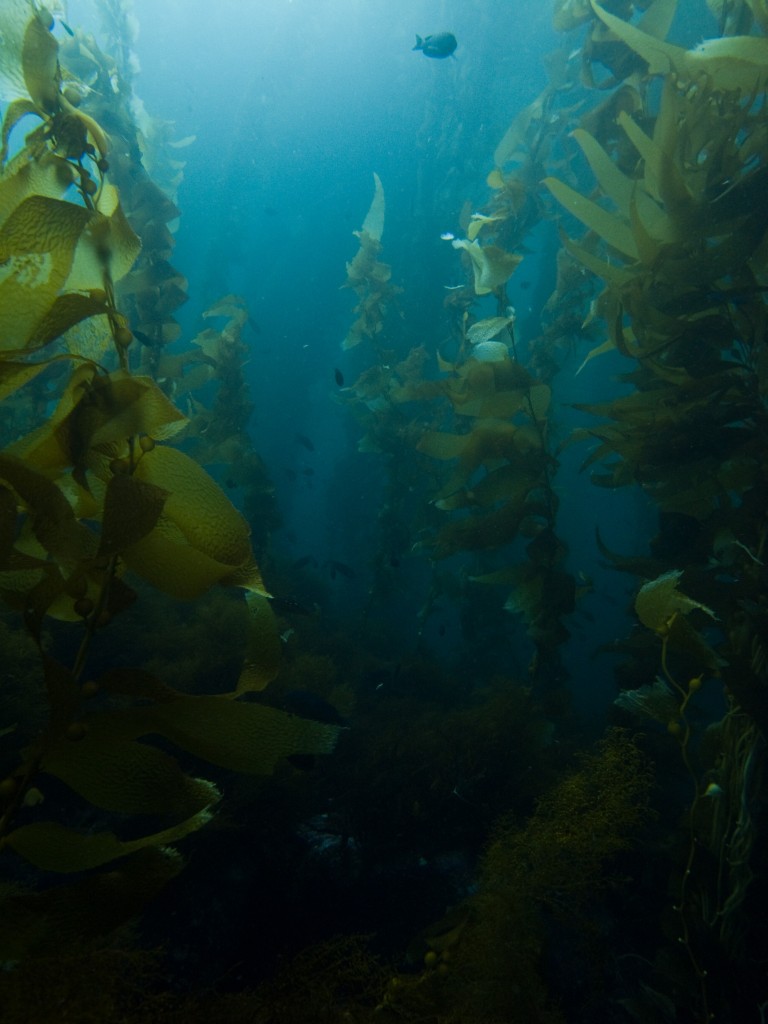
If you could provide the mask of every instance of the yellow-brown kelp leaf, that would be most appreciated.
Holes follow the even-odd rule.
[[[63,565],[71,565],[93,556],[96,551],[96,538],[85,526],[77,521],[71,508],[58,487],[43,475],[12,456],[0,453],[0,477],[16,492],[28,511],[35,536],[44,549]]]
[[[682,574],[682,570],[673,570],[662,575],[652,581],[647,582],[639,591],[635,603],[635,609],[641,622],[650,629],[662,634],[668,630],[670,622],[677,614],[686,614],[697,608],[715,619],[714,611],[677,590],[677,586]]]
[[[620,112],[617,120],[643,159],[644,174],[643,183],[648,194],[652,199],[669,204],[679,204],[684,208],[690,204],[690,195],[684,179],[666,149],[664,135],[668,133],[664,128],[665,112],[669,110],[674,114],[674,106],[668,101],[663,99],[653,138],[648,137],[634,120],[624,111]],[[675,88],[668,81],[665,85],[664,97],[668,96],[668,90]]]
[[[577,260],[593,273],[599,276],[615,289],[620,289],[634,279],[633,271],[601,259],[585,247],[571,240],[561,230],[560,237],[564,248]]]
[[[524,511],[518,504],[510,503],[483,515],[473,515],[448,524],[439,531],[432,554],[435,559],[441,559],[463,551],[494,549],[510,543],[515,539]]]
[[[504,187],[506,183],[504,179],[500,174],[500,169],[507,163],[513,160],[524,160],[529,152],[528,139],[531,127],[543,117],[545,105],[545,93],[542,93],[516,116],[498,144],[494,153],[494,163],[501,180],[494,175],[494,179],[488,182],[491,187],[496,188]]]
[[[505,220],[505,215],[487,215],[476,213],[471,215],[466,232],[469,241],[474,241],[484,226]]]
[[[184,860],[173,847],[149,847],[136,852],[121,862],[119,871],[106,871],[85,877],[72,884],[62,884],[40,891],[0,891],[0,955],[2,959],[23,960],[31,965],[39,955],[60,958],[62,949],[105,948],[104,938],[118,927],[137,916],[145,904],[155,897],[165,885],[183,869]]]
[[[141,242],[128,223],[120,205],[117,190],[111,185],[104,185],[99,196],[97,212],[90,215],[88,229],[79,237],[70,272],[64,286],[66,291],[86,291],[103,287],[105,270],[109,271],[112,281],[117,282],[129,272],[141,250]]]
[[[65,93],[58,96],[59,113],[57,119],[57,125],[61,136],[56,138],[60,148],[66,150],[70,157],[91,151],[88,147],[92,145],[97,149],[101,157],[106,157],[109,151],[109,141],[107,135],[97,121],[84,111],[75,107],[67,98]]]
[[[426,431],[417,444],[417,450],[436,459],[447,460],[457,458],[462,455],[469,443],[470,435],[462,434],[452,434],[436,431]]]
[[[518,506],[523,502],[530,491],[540,483],[540,475],[516,466],[505,465],[488,473],[470,490],[458,491],[444,499],[435,500],[435,507],[445,510],[467,507],[490,507],[502,501]]]
[[[540,614],[541,610],[545,579],[530,566],[521,566],[520,581],[513,591],[509,594],[503,606],[505,611],[522,616],[530,626]]]
[[[340,727],[307,719],[264,705],[236,700],[223,696],[185,696],[146,708],[135,708],[103,713],[110,735],[127,739],[136,739],[144,735],[159,734],[186,751],[211,763],[240,773],[270,775],[280,760],[296,753],[325,754],[333,752]]]
[[[17,123],[25,116],[37,112],[34,103],[30,100],[22,98],[11,101],[6,109],[2,124],[2,142],[0,148],[0,167],[5,164],[8,156],[8,149],[10,136]],[[2,52],[2,43],[0,43],[0,55]]]
[[[366,337],[373,337],[383,329],[383,320],[386,300],[397,291],[389,282],[391,270],[387,265],[379,262],[377,257],[381,249],[380,241],[384,226],[385,206],[384,194],[380,179],[374,173],[375,187],[374,197],[361,230],[355,233],[360,241],[360,247],[353,260],[346,264],[347,278],[344,287],[353,288],[360,299],[354,311],[359,315],[342,343],[342,348],[348,349],[357,345]]]
[[[73,354],[96,363],[103,363],[105,352],[114,348],[114,341],[112,327],[108,314],[97,313],[90,315],[74,324],[61,336],[61,341],[68,351]]]
[[[0,12],[0,100],[9,101],[28,98],[29,94],[24,77],[22,55],[25,37],[29,22],[36,17],[33,9],[28,0],[4,0]]]
[[[383,233],[385,216],[385,198],[382,184],[378,175],[374,172],[374,181],[375,187],[374,196],[362,227],[362,233],[367,234],[370,238],[380,241]]]
[[[106,306],[103,299],[77,293],[72,293],[58,296],[26,340],[28,350],[41,348],[62,335],[72,327],[84,319],[104,313]]]
[[[547,177],[543,182],[557,200],[575,217],[615,249],[632,260],[637,260],[639,256],[637,246],[630,227],[626,222],[614,214],[610,213],[591,200],[582,195],[558,179]]]
[[[51,604],[64,587],[63,579],[51,566],[41,559],[32,559],[26,555],[20,555],[14,550],[10,554],[6,568],[0,571],[0,592],[5,603],[22,611],[26,611],[27,617],[31,616],[41,622]],[[49,570],[52,568],[55,579],[49,583]]]
[[[22,45],[21,62],[26,89],[30,97],[39,108],[47,113],[54,113],[58,107],[60,76],[58,62],[58,43],[43,22],[43,13],[37,11],[30,5],[34,13],[27,25]]]
[[[460,458],[462,473],[469,475],[482,464],[500,460],[514,462],[518,460],[520,455],[531,447],[532,439],[527,435],[520,437],[522,429],[513,424],[491,421],[479,421],[471,433],[461,435],[430,431],[425,432],[416,448],[429,456],[443,460]]]
[[[533,420],[537,423],[545,418],[547,414],[551,400],[551,390],[547,384],[536,384],[529,389],[526,397],[527,399],[523,406],[524,411],[528,413]]]
[[[76,464],[75,453],[94,446],[120,442],[130,437],[145,433],[156,440],[164,440],[175,435],[186,424],[187,419],[171,402],[151,378],[132,375],[119,369],[111,374],[96,376],[80,402],[75,406],[68,423],[72,461]]]
[[[754,17],[756,22],[764,33],[768,34],[768,3],[764,0],[746,0],[747,5],[751,11]]]
[[[233,322],[239,327],[244,325],[248,319],[248,310],[244,299],[240,296],[230,293],[219,300],[203,312],[203,318],[220,317],[226,317]]]
[[[639,20],[638,25],[642,31],[658,39],[665,39],[669,32],[677,10],[678,0],[654,0],[644,12]]]
[[[25,464],[35,468],[51,477],[56,477],[63,473],[71,464],[66,432],[58,429],[65,422],[77,403],[89,387],[97,372],[97,367],[87,362],[75,367],[54,411],[45,423],[29,434],[8,446],[7,452],[23,460]]]
[[[29,0],[4,0],[0,10],[0,100],[8,101],[31,98],[37,107],[49,113],[55,109],[58,92],[59,78],[57,58],[58,46],[55,39],[43,23],[43,16]]]
[[[226,582],[233,571],[232,566],[214,559],[190,545],[184,533],[166,515],[161,514],[157,526],[139,542],[123,551],[122,558],[127,567],[158,589],[181,600],[190,600],[199,596],[216,584]]]
[[[246,595],[248,614],[247,644],[243,665],[237,685],[237,693],[262,690],[277,676],[281,658],[282,646],[275,617],[268,598],[258,592],[251,592]]]
[[[164,489],[126,474],[118,473],[109,480],[105,496],[99,554],[111,556],[138,542],[155,527],[170,492]]]
[[[590,350],[576,371],[577,376],[592,359],[609,352],[615,350],[615,345],[612,338],[608,338],[603,342]]]
[[[467,340],[474,345],[495,338],[499,333],[507,328],[514,323],[514,317],[492,317],[478,321],[471,326],[467,332]]]
[[[591,0],[593,10],[609,29],[648,64],[649,73],[653,75],[666,75],[673,71],[684,81],[695,80],[705,75],[711,90],[741,90],[744,95],[749,95],[765,85],[766,69],[768,65],[768,39],[754,36],[735,36],[706,40],[693,49],[688,50],[660,40],[610,13]]]
[[[0,361],[0,400],[4,399],[35,377],[44,369],[51,365],[51,361],[46,361],[35,363],[24,363],[8,361]]]
[[[169,496],[157,525],[147,536],[122,553],[127,566],[162,590],[180,598],[192,598],[241,569],[252,564],[248,524],[211,477],[193,460],[178,450],[158,445],[138,462],[135,478],[168,490]]]
[[[12,212],[26,199],[34,195],[55,199],[61,199],[74,180],[74,171],[71,164],[46,150],[31,159],[28,151],[23,149],[3,168],[0,177],[0,228],[4,224]]]
[[[273,596],[265,588],[260,569],[252,557],[222,579],[224,585],[242,588],[247,591],[267,597]]]
[[[479,242],[466,239],[457,239],[452,242],[454,248],[464,249],[470,258],[473,271],[475,292],[479,295],[489,294],[497,288],[506,283],[522,260],[522,256],[507,252],[496,245],[481,246]]]
[[[448,394],[457,415],[484,418],[510,419],[524,407],[525,401],[525,392],[520,390],[511,390],[491,394],[486,397],[468,398],[459,394]],[[504,360],[499,359],[482,361],[482,366],[493,366],[509,359],[508,351],[502,343],[496,342],[483,342],[473,348],[473,358],[478,349],[483,350],[485,346],[491,345],[503,347],[505,353]]]
[[[8,847],[41,870],[63,873],[85,871],[152,846],[163,847],[176,842],[208,823],[212,816],[210,811],[204,809],[176,826],[130,841],[121,841],[111,832],[83,834],[53,822],[42,822],[21,827],[8,834],[0,843],[0,848]]]
[[[91,217],[88,211],[74,204],[42,196],[30,196],[11,213],[0,232],[0,348],[21,349],[57,297],[69,273],[75,248]],[[101,282],[93,287],[101,287]]]
[[[88,717],[88,727],[78,739],[70,739],[66,734],[43,756],[41,770],[56,777],[92,804],[103,809],[128,814],[168,814],[176,818],[189,817],[216,802],[220,795],[212,783],[187,776],[173,757],[148,744],[114,737],[110,733],[108,715],[103,718],[94,715]]]
[[[217,484],[195,461],[177,449],[159,445],[143,455],[136,469],[137,478],[167,489],[169,493],[165,513],[183,533],[193,547],[224,563],[237,567],[250,557],[249,528],[246,521]]]
[[[553,16],[553,26],[556,31],[570,31],[590,19],[592,15],[589,0],[555,0],[555,6]]]
[[[620,211],[628,211],[631,198],[637,182],[623,173],[595,138],[582,128],[578,128],[571,134],[582,150],[596,179],[602,190],[613,202]]]
[[[105,478],[110,458],[128,455],[128,439],[142,433],[161,440],[173,436],[187,423],[186,418],[169,400],[151,378],[131,375],[122,370],[109,374],[97,374],[92,364],[86,364],[75,370],[51,418],[38,429],[9,448],[13,453],[47,474],[55,476],[74,466],[76,478],[83,484],[85,469],[92,469]],[[114,454],[109,458],[103,457],[96,449],[114,447]]]

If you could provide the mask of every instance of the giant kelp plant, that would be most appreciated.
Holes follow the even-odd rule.
[[[245,520],[195,458],[169,443],[189,422],[150,375],[134,372],[135,337],[152,352],[178,333],[169,318],[181,297],[168,261],[172,241],[165,225],[176,211],[144,172],[124,81],[114,66],[106,76],[102,54],[76,34],[65,49],[74,59],[69,67],[48,12],[27,0],[12,0],[0,10],[0,96],[6,102],[0,190],[0,400],[14,411],[32,393],[38,422],[9,414],[0,462],[0,592],[36,648],[41,672],[24,680],[31,704],[47,708],[41,731],[30,736],[4,721],[0,852],[17,883],[3,885],[0,945],[3,958],[96,941],[138,910],[183,864],[173,844],[209,821],[220,793],[212,782],[192,776],[168,751],[170,746],[197,760],[242,772],[269,773],[282,755],[331,750],[338,729],[249,702],[246,695],[274,676],[277,639]],[[148,672],[122,664],[123,649],[94,677],[89,674],[90,654],[136,597],[130,573],[176,598],[193,599],[215,585],[239,586],[248,596],[242,607],[253,626],[240,677],[226,693],[185,695]],[[78,875],[72,885],[51,884],[53,873]],[[11,868],[13,857],[23,858],[30,868]],[[119,857],[120,871],[101,870]],[[229,426],[221,430],[221,442],[236,432]],[[86,63],[88,82],[76,75]]]
[[[503,214],[474,215],[465,223],[467,237],[452,242],[465,256],[473,283],[451,297],[452,329],[444,350],[429,354],[424,346],[411,350],[403,360],[394,361],[383,343],[397,344],[380,323],[379,362],[363,373],[349,392],[352,403],[366,431],[360,449],[390,454],[390,473],[401,486],[392,495],[383,522],[391,527],[391,519],[417,523],[408,546],[429,556],[433,564],[456,555],[479,551],[486,560],[467,577],[472,583],[501,584],[512,589],[505,608],[522,615],[534,648],[528,669],[533,681],[544,688],[559,687],[566,675],[558,650],[568,635],[562,620],[574,608],[575,580],[562,566],[567,549],[556,533],[557,497],[551,482],[557,465],[548,437],[547,420],[551,396],[549,385],[532,374],[515,358],[514,311],[509,305],[505,285],[523,258],[495,244],[480,245],[478,232],[522,213],[518,205],[511,201]],[[437,572],[419,617],[424,621],[443,589]],[[494,299],[496,316],[472,316],[473,305],[484,296]],[[421,508],[415,521],[402,504],[415,492],[432,511]],[[383,194],[377,177],[376,193],[366,225],[376,211],[383,225]],[[530,220],[520,215],[517,244]],[[508,225],[506,245],[516,233]],[[514,545],[524,538],[524,550],[519,553]],[[406,476],[419,486],[402,486]],[[369,233],[363,228],[360,253]]]
[[[648,976],[644,995],[631,1002],[638,1020],[703,1019],[733,1012],[754,997],[767,952],[747,903],[756,891],[765,808],[761,795],[768,705],[766,575],[766,292],[768,288],[768,212],[764,200],[768,146],[768,18],[763,2],[710,3],[721,35],[690,50],[666,41],[677,11],[675,0],[632,3],[561,0],[555,6],[555,28],[585,33],[580,49],[550,61],[551,83],[518,117],[496,150],[490,202],[463,224],[466,237],[452,243],[464,253],[472,283],[447,301],[455,321],[450,359],[442,342],[413,359],[370,370],[355,386],[371,439],[390,433],[448,467],[431,496],[433,507],[456,518],[441,527],[432,519],[413,540],[435,560],[466,550],[499,550],[502,561],[472,579],[514,585],[507,608],[525,614],[532,636],[549,657],[534,677],[541,685],[557,681],[555,651],[575,594],[555,532],[557,464],[546,427],[557,416],[550,390],[565,352],[584,344],[581,366],[610,352],[627,361],[619,397],[577,406],[586,417],[567,443],[592,442],[583,465],[598,488],[639,487],[657,505],[659,526],[648,552],[629,557],[610,552],[598,537],[601,553],[618,569],[638,576],[637,629],[625,644],[618,707],[662,722],[680,752],[679,769],[691,788],[670,883],[673,895],[661,942],[666,967]],[[544,217],[560,222],[556,288],[543,313],[541,335],[529,341],[527,366],[519,362],[504,290],[527,232]],[[496,296],[495,315],[473,321],[473,304],[483,293]],[[527,562],[505,565],[519,535],[530,537]],[[449,417],[429,422],[421,409],[447,401]],[[408,422],[390,410],[409,402],[422,406]],[[691,1007],[673,1018],[672,999]]]
[[[608,331],[600,350],[614,347],[635,365],[625,376],[630,392],[612,401],[581,407],[605,422],[583,428],[578,435],[598,440],[585,465],[606,460],[607,470],[592,477],[600,486],[640,485],[659,506],[659,530],[641,574],[653,577],[640,589],[635,609],[656,652],[659,679],[635,695],[635,704],[656,712],[670,702],[678,708],[667,720],[692,778],[694,796],[689,812],[690,844],[676,903],[680,940],[698,982],[701,1013],[722,1009],[723,992],[713,962],[723,959],[740,971],[750,964],[748,915],[740,915],[751,884],[759,817],[758,789],[765,753],[766,698],[765,633],[766,364],[765,331],[768,213],[760,201],[766,178],[768,39],[755,35],[724,36],[689,51],[664,41],[676,6],[657,0],[635,25],[593,3],[584,64],[607,63],[625,104],[609,130],[578,128],[573,134],[598,184],[590,197],[554,176],[546,181],[551,192],[589,231],[579,242],[563,237],[568,253],[603,282],[594,304]],[[697,748],[688,708],[702,684],[722,687],[726,715],[709,730],[717,735],[713,752]],[[753,20],[765,27],[761,5],[743,5],[739,32]],[[612,59],[600,56],[609,41]]]

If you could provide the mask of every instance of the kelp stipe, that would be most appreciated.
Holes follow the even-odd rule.
[[[439,344],[436,337],[397,362],[389,349],[348,388],[345,398],[365,429],[359,450],[389,455],[390,494],[380,520],[382,527],[380,571],[386,554],[394,549],[428,556],[433,564],[432,581],[419,612],[420,634],[436,603],[450,585],[450,574],[436,569],[441,560],[469,552],[498,553],[502,568],[467,575],[470,583],[496,583],[513,587],[505,609],[522,616],[534,649],[529,665],[530,679],[543,688],[558,689],[567,673],[558,653],[568,634],[563,620],[574,608],[576,587],[572,576],[562,568],[567,549],[556,533],[557,498],[551,481],[557,464],[548,439],[547,419],[551,396],[549,386],[518,362],[514,331],[515,315],[508,302],[506,284],[523,258],[498,244],[521,245],[523,232],[531,226],[532,211],[517,203],[514,183],[502,183],[505,207],[492,215],[474,214],[465,225],[467,238],[453,240],[453,246],[463,254],[470,282],[445,303],[452,337]],[[494,298],[498,315],[472,320],[470,311],[479,297]],[[377,191],[365,224],[376,214],[383,220],[383,192],[377,178]],[[525,558],[511,565],[507,547],[525,540]],[[387,334],[382,323],[374,330],[394,346],[396,338]],[[358,261],[366,253],[364,228]],[[412,523],[411,536],[404,536],[403,522]]]

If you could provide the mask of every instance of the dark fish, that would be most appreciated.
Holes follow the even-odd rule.
[[[344,377],[341,371],[337,367],[334,371],[334,377],[337,387],[344,387]]]
[[[351,580],[356,579],[357,574],[355,572],[351,567],[344,563],[336,560],[329,560],[326,564],[330,570],[332,579],[336,578],[337,573]]]
[[[292,715],[296,715],[302,718],[325,724],[346,727],[345,721],[339,714],[335,707],[319,695],[299,690],[292,690],[284,694],[279,705],[280,710]],[[310,771],[315,767],[316,759],[313,754],[290,754],[286,759],[296,768],[302,771]]]
[[[158,342],[149,337],[147,334],[137,329],[131,329],[134,336],[140,343],[148,347],[158,347]]]
[[[416,44],[412,50],[421,50],[425,56],[437,59],[441,59],[452,56],[457,47],[457,41],[455,37],[452,33],[445,32],[431,35],[423,39],[418,34],[416,37]]]
[[[308,451],[313,452],[315,451],[315,447],[313,443],[310,438],[303,434],[297,433],[295,437],[296,442],[300,444],[308,450]]]

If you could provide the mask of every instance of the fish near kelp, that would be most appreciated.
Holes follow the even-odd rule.
[[[425,56],[436,59],[444,59],[453,55],[458,45],[456,38],[451,32],[443,32],[430,35],[422,39],[417,33],[416,38],[416,43],[412,50],[416,51],[420,50]]]

